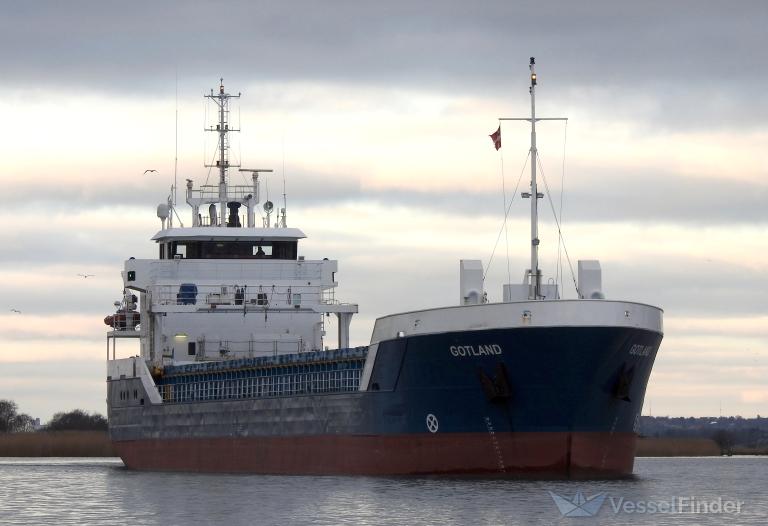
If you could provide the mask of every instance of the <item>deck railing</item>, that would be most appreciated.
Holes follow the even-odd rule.
[[[199,361],[220,360],[226,360],[235,357],[248,357],[275,356],[290,353],[300,353],[306,351],[306,343],[301,337],[294,339],[279,340],[273,339],[256,339],[245,341],[217,340],[200,339],[195,341],[194,354],[187,356],[168,356],[169,358],[182,359],[187,358]]]
[[[327,298],[319,289],[312,291],[296,291],[290,286],[248,286],[235,283],[228,283],[219,285],[194,285],[194,287],[181,285],[157,285],[152,288],[152,296],[154,305],[182,305],[225,306],[270,307],[298,307],[305,304],[314,305],[321,303],[328,303]]]
[[[206,379],[198,381],[184,381],[172,384],[158,385],[158,391],[166,403],[272,397],[324,393],[358,391],[362,367],[351,368],[325,371],[303,372],[293,372],[286,374],[276,374],[269,370],[263,370],[261,377],[258,371],[251,371],[252,376],[229,378],[225,377],[237,373],[219,373],[208,375]]]

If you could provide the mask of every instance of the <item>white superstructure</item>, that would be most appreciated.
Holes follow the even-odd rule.
[[[235,96],[226,93],[222,82],[218,92],[205,95],[217,104],[218,123],[206,129],[218,133],[218,184],[195,188],[191,180],[187,180],[186,201],[192,208],[191,227],[174,226],[173,216],[181,223],[172,200],[157,206],[162,229],[152,238],[158,246],[156,259],[128,259],[122,273],[125,292],[117,313],[110,318],[113,357],[115,337],[139,337],[141,344],[141,357],[155,365],[293,353],[323,349],[327,316],[334,314],[338,319],[338,347],[349,347],[349,328],[352,315],[358,311],[357,305],[340,303],[335,297],[337,262],[333,260],[305,260],[300,254],[298,244],[306,236],[300,229],[287,227],[285,207],[277,211],[269,200],[262,205],[266,216],[257,227],[256,207],[259,203],[259,175],[272,170],[240,170],[251,173],[252,185],[229,186],[228,133],[234,130],[228,125],[229,99]],[[277,220],[272,224],[272,212],[277,213]]]

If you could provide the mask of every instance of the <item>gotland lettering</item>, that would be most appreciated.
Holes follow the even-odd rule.
[[[468,345],[450,346],[449,350],[452,356],[457,357],[466,357],[492,355],[502,355],[502,348],[496,344],[485,344],[483,345]]]

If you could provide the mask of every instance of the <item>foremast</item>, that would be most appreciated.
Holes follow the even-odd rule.
[[[530,85],[529,89],[531,105],[531,118],[500,118],[499,121],[527,121],[531,123],[531,135],[530,155],[531,171],[530,192],[522,192],[521,197],[531,199],[531,231],[530,268],[526,272],[526,279],[528,286],[528,300],[543,299],[541,283],[541,273],[538,260],[538,249],[540,242],[538,235],[538,200],[543,198],[544,194],[538,191],[537,184],[537,173],[538,155],[536,139],[536,122],[550,120],[567,120],[567,118],[537,118],[535,108],[535,90],[537,83],[537,76],[535,70],[535,57],[530,57],[529,67],[530,71]]]

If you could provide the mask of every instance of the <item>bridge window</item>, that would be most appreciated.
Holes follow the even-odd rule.
[[[172,259],[177,255],[185,259],[264,259],[297,260],[297,241],[223,241],[176,241],[168,243],[167,249],[161,242],[160,249],[161,259]]]
[[[272,258],[272,246],[268,244],[257,244],[252,246],[253,255],[257,258]]]

